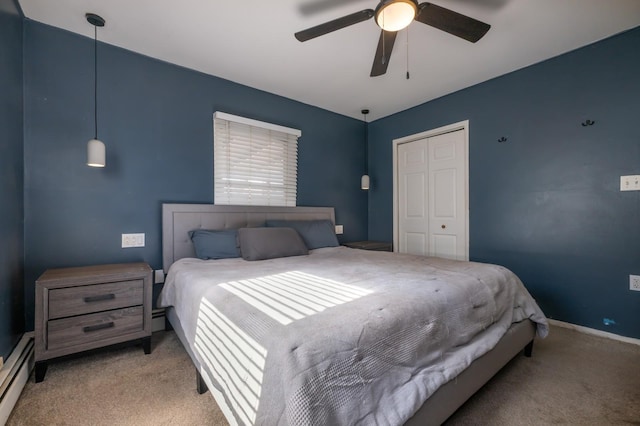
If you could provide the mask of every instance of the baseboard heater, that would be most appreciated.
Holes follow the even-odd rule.
[[[8,358],[0,371],[0,425],[4,425],[7,421],[22,391],[28,380],[34,365],[34,336],[32,331],[24,334]]]

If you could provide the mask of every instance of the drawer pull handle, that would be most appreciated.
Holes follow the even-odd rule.
[[[107,294],[95,296],[84,297],[85,304],[86,303],[88,303],[102,301],[115,299],[115,294],[111,293],[112,294]]]
[[[83,332],[87,333],[104,329],[111,328],[115,325],[113,321],[106,323],[83,327]]]

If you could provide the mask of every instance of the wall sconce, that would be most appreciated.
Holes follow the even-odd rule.
[[[88,142],[87,147],[87,165],[91,167],[105,167],[106,163],[106,151],[105,144],[98,139],[97,103],[97,27],[103,27],[105,24],[105,20],[101,17],[95,14],[90,13],[86,13],[85,17],[90,24],[94,26],[94,115],[95,137]]]
[[[369,109],[364,109],[361,111],[364,117],[364,150],[365,166],[364,168],[365,172],[361,178],[361,190],[370,190],[370,179],[368,173],[368,128],[367,124],[366,117],[369,112]]]

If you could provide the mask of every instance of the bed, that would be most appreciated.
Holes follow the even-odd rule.
[[[548,331],[546,318],[517,277],[501,266],[338,247],[313,248],[305,255],[250,261],[239,258],[212,260],[197,260],[189,232],[200,229],[218,230],[263,227],[268,220],[325,221],[335,224],[333,207],[256,207],[195,204],[163,204],[163,267],[168,275],[158,303],[166,309],[167,318],[195,365],[198,392],[210,391],[230,424],[393,424],[422,425],[441,424],[504,365],[521,351],[530,357],[535,334],[544,337]]]

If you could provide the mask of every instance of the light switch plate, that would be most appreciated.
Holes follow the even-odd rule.
[[[630,280],[630,290],[635,291],[640,291],[640,275],[631,275],[629,276]]]

